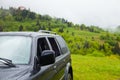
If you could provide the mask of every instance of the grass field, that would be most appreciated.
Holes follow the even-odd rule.
[[[74,80],[120,80],[120,59],[116,58],[115,56],[105,57],[98,57],[86,56],[76,55],[72,54],[72,64],[73,68]]]

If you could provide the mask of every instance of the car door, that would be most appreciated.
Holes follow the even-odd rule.
[[[50,64],[50,65],[43,66],[39,66],[41,67],[40,71],[39,71],[34,75],[34,79],[32,80],[52,80],[52,79],[55,75],[56,74],[56,70],[54,68],[54,64]],[[43,38],[39,38],[37,41],[37,55],[38,59],[39,59],[42,51],[46,50],[50,50],[50,48],[46,39],[46,37],[41,37]]]
[[[52,50],[56,51],[55,52],[56,57],[56,61],[54,65],[54,69],[57,71],[56,75],[51,79],[54,80],[63,80],[65,71],[66,63],[65,58],[60,49],[59,45],[54,37],[48,37],[48,40],[51,46]]]
[[[68,64],[72,63],[71,62],[71,57],[70,59],[71,55],[70,57],[70,52],[64,39],[60,36],[56,36],[56,39],[59,45],[62,55],[61,58],[62,56],[62,60],[64,64],[65,68],[64,71],[65,69],[64,74],[64,76],[65,78],[68,73]]]

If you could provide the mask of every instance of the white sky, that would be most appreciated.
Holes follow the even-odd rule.
[[[28,9],[29,7],[31,11],[34,11],[41,14],[47,14],[53,17],[64,18],[68,20],[68,21],[72,21],[74,23],[81,24],[83,23],[87,25],[94,25],[106,28],[113,28],[119,25],[120,25],[120,0],[1,0],[0,2],[0,6],[3,6],[3,8],[16,7],[23,6],[27,8]]]

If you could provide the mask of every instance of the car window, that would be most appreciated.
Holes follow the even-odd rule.
[[[50,50],[50,49],[47,42],[46,38],[39,38],[37,42],[37,55],[40,56],[42,52],[42,51],[46,50]]]
[[[62,53],[67,53],[68,51],[68,49],[65,42],[63,38],[59,36],[56,37],[56,38],[58,42],[58,44],[59,44],[62,51]]]
[[[54,52],[55,50],[55,55],[56,57],[60,55],[60,51],[56,42],[54,38],[49,37],[48,39],[50,43],[53,50]]]

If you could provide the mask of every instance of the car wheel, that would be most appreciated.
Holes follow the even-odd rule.
[[[67,80],[73,80],[71,74],[69,73],[67,77]]]

